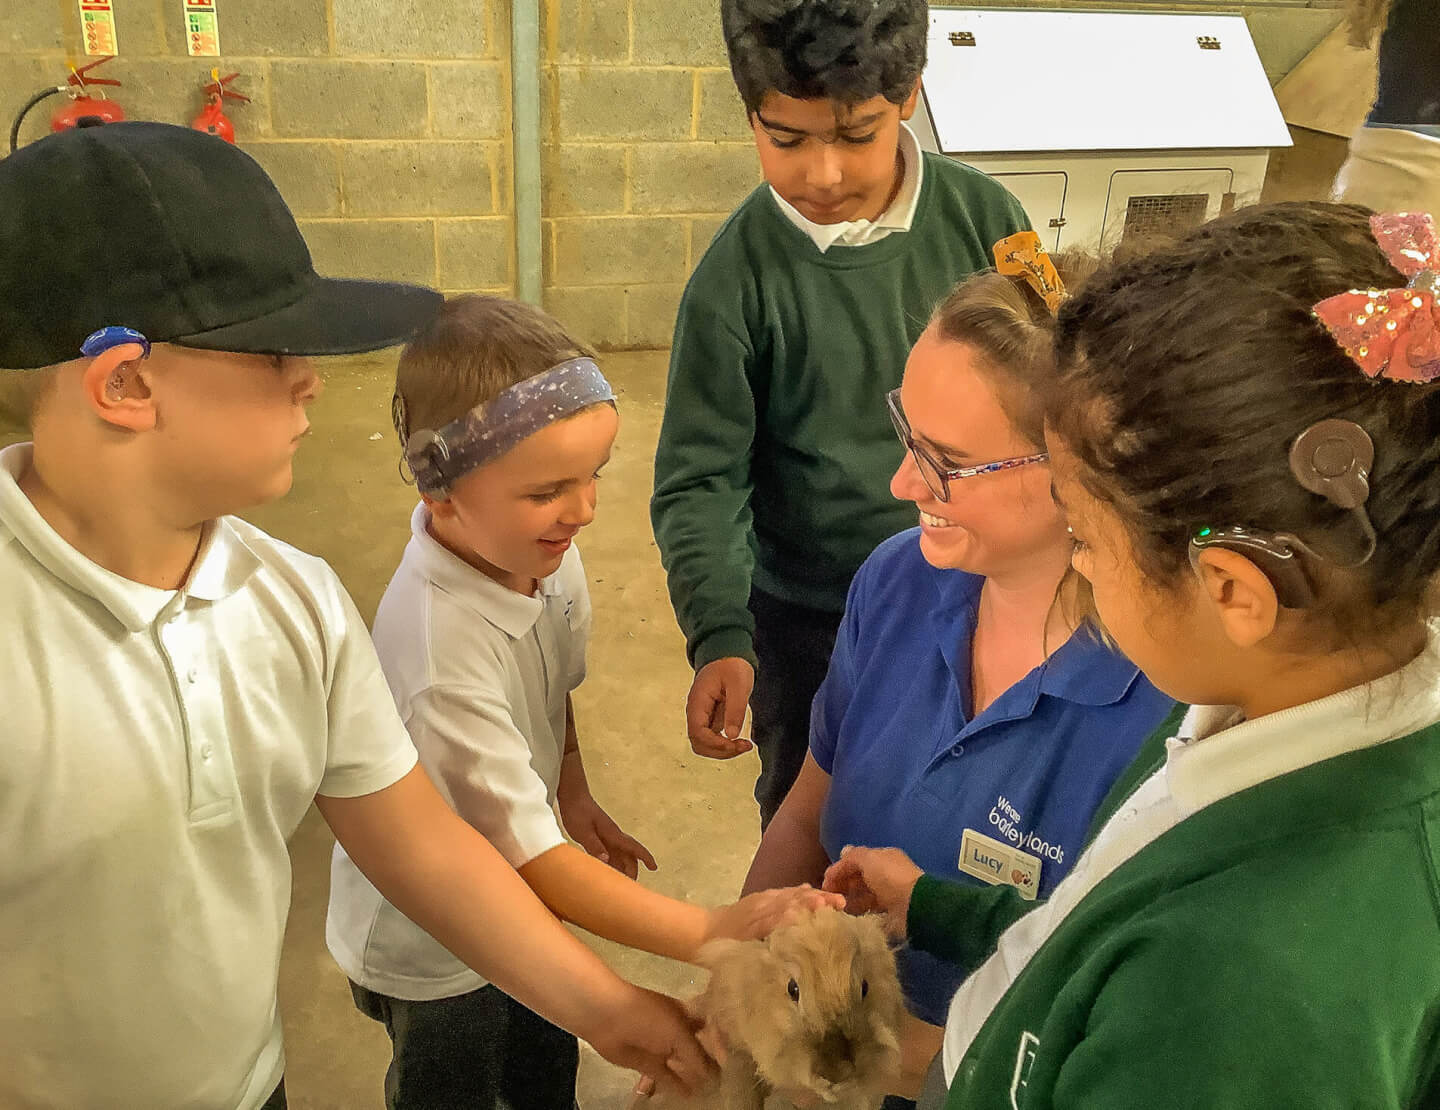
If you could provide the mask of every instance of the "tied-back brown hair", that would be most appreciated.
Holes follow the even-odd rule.
[[[404,348],[399,360],[391,415],[403,448],[415,430],[441,428],[478,405],[492,400],[506,389],[574,357],[594,357],[591,349],[570,335],[557,321],[535,306],[494,296],[466,295],[448,299],[435,319]]]
[[[1316,302],[1348,290],[1405,286],[1372,236],[1366,209],[1320,202],[1251,207],[1203,226],[1167,247],[1098,273],[1059,313],[1056,345],[1057,377],[1047,413],[1053,430],[1080,461],[1082,485],[1120,515],[1145,575],[1169,583],[1188,573],[1188,542],[1199,528],[1237,525],[1295,535],[1327,556],[1316,612],[1348,630],[1413,620],[1424,613],[1429,588],[1440,563],[1440,395],[1432,386],[1368,379],[1311,314]],[[1355,572],[1335,570],[1364,556],[1364,533],[1351,514],[1301,487],[1289,470],[1288,451],[1301,432],[1327,417],[1353,421],[1366,430],[1376,446],[1366,511],[1379,537],[1373,559]]]
[[[961,281],[937,308],[930,322],[941,339],[968,345],[981,356],[976,367],[995,390],[1003,412],[1026,441],[1043,451],[1045,410],[1044,397],[1053,373],[1053,338],[1056,320],[1039,294],[1026,281],[987,270]],[[1098,267],[1097,258],[1074,252],[1061,252],[1051,257],[1068,289],[1073,289]]]

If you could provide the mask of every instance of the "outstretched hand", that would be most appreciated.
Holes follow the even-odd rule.
[[[687,733],[694,753],[708,758],[728,759],[750,751],[752,742],[740,736],[754,684],[755,670],[747,660],[737,657],[727,657],[707,663],[696,674],[686,701]]]
[[[622,1010],[612,1020],[601,1023],[598,1034],[586,1038],[601,1056],[619,1066],[639,1072],[662,1090],[677,1090],[685,1094],[697,1093],[713,1080],[715,1064],[696,1038],[699,1023],[674,998],[632,986],[633,993]]]
[[[733,903],[711,911],[711,923],[707,939],[727,938],[739,940],[751,940],[764,938],[777,927],[802,914],[825,908],[845,909],[845,900],[840,894],[823,892],[805,884],[797,886],[756,892]]]
[[[846,846],[838,860],[826,870],[822,889],[844,895],[846,911],[856,914],[876,912],[884,915],[886,932],[893,938],[904,940],[910,900],[916,883],[923,873],[903,851],[893,848],[880,849]]]
[[[637,876],[640,862],[653,872],[657,869],[657,864],[652,854],[643,844],[623,831],[618,825],[587,791],[582,795],[561,799],[561,816],[566,829],[574,839],[588,853],[634,880]]]

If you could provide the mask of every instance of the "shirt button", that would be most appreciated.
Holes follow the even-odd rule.
[[[212,760],[213,754],[213,747],[207,744],[202,747],[201,752],[202,761],[208,762]]]
[[[189,683],[193,684],[198,681],[199,673],[198,668],[190,667],[186,674],[186,678]]]
[[[956,744],[952,749],[952,754],[956,756],[960,756],[964,754],[964,748],[963,744]]]

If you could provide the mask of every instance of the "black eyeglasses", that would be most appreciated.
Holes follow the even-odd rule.
[[[900,405],[899,390],[895,389],[886,394],[886,400],[892,422],[902,444],[909,450],[928,489],[941,502],[949,502],[949,481],[964,479],[1048,461],[1048,453],[1043,452],[1026,456],[1014,457],[966,467],[947,468],[915,442],[912,431]]]

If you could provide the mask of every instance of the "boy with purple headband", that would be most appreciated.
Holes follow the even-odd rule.
[[[422,495],[411,516],[412,539],[379,607],[373,631],[381,665],[421,761],[453,809],[486,836],[554,913],[610,940],[685,961],[714,936],[759,936],[793,904],[819,905],[828,897],[804,888],[767,892],[712,911],[652,893],[634,881],[640,865],[657,867],[648,849],[619,828],[591,795],[581,756],[570,693],[583,680],[591,610],[583,566],[573,540],[595,515],[596,484],[619,427],[614,395],[588,349],[537,308],[491,296],[454,298],[408,345],[400,358],[392,413],[404,459]],[[384,1088],[390,1110],[450,1106],[572,1110],[579,1050],[576,1041],[459,960],[393,907],[338,844],[334,855],[327,939],[361,1011],[385,1025],[394,1049]]]

